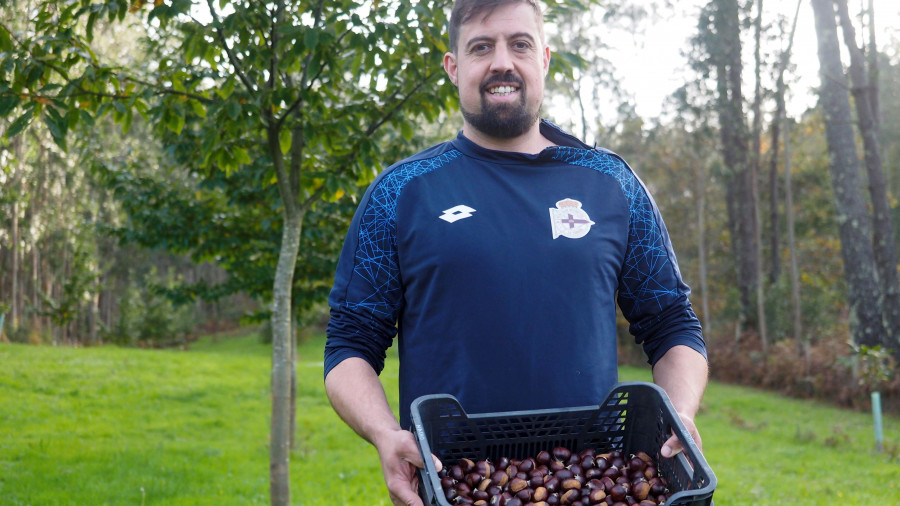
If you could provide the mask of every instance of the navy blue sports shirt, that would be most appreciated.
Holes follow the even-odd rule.
[[[545,120],[540,123],[541,133],[557,145],[535,155],[487,150],[461,135],[389,167],[378,176],[363,197],[344,244],[329,301],[331,311],[325,354],[325,374],[345,358],[362,357],[379,373],[395,336],[399,346],[401,426],[409,428],[409,404],[421,394],[448,393],[456,396],[468,414],[580,406],[600,403],[617,380],[616,302],[631,325],[629,329],[653,364],[674,345],[686,345],[706,356],[704,340],[660,213],[642,182],[621,158],[609,151],[588,146]]]

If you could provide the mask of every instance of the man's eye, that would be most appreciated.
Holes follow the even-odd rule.
[[[513,47],[518,50],[526,50],[530,48],[530,44],[527,42],[523,41],[519,41],[514,43]]]
[[[490,46],[487,44],[479,44],[475,46],[472,48],[473,52],[485,52],[489,50],[490,50]]]

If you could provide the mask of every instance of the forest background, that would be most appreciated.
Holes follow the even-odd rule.
[[[453,136],[461,125],[453,89],[440,68],[450,1],[211,1],[16,1],[0,2],[0,230],[0,341],[73,346],[115,345],[149,347],[187,346],[199,334],[262,322],[273,343],[273,433],[293,433],[292,374],[297,329],[316,328],[328,316],[325,304],[340,246],[359,197],[380,169],[420,149]],[[545,115],[577,135],[622,154],[648,186],[662,211],[709,344],[713,378],[868,409],[870,391],[881,390],[886,410],[900,410],[900,289],[897,278],[898,193],[900,189],[900,46],[896,29],[875,30],[883,1],[801,0],[794,9],[774,9],[762,0],[714,0],[698,3],[691,38],[680,42],[686,62],[684,83],[665,99],[657,116],[642,115],[611,61],[609,43],[616,34],[640,40],[650,20],[674,15],[673,2],[597,1],[547,1],[548,43],[554,50]],[[804,93],[792,54],[796,21],[815,25],[820,73],[813,105],[796,112],[785,104]],[[620,354],[624,362],[643,362],[622,321]],[[290,442],[272,452],[274,476]],[[815,15],[798,20],[801,5]]]

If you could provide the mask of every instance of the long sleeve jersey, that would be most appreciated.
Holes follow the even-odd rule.
[[[400,424],[409,427],[409,406],[418,396],[434,393],[452,393],[469,414],[592,405],[602,401],[617,379],[616,301],[629,323],[629,330],[653,364],[671,347],[684,344],[706,356],[704,340],[662,218],[650,194],[630,167],[613,152],[588,146],[544,120],[540,132],[557,145],[534,155],[485,149],[461,135],[384,169],[367,190],[353,219],[340,257],[329,301],[331,312],[325,351],[325,375],[345,358],[361,357],[379,373],[396,334],[400,364]]]

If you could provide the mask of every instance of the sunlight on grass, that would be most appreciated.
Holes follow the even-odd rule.
[[[261,344],[253,333],[235,337],[201,340],[186,351],[163,351],[114,348],[64,348],[0,345],[0,493],[0,505],[117,504],[140,505],[268,505],[268,448],[271,347]],[[870,416],[803,401],[791,400],[751,389],[714,384],[709,387],[698,420],[706,456],[718,478],[715,504],[900,504],[900,463],[895,459],[900,436],[900,419],[888,416],[883,423],[890,452],[875,454]],[[332,410],[323,391],[322,338],[316,336],[298,349],[298,432],[291,463],[292,501],[299,505],[343,504],[375,506],[389,504],[375,451],[341,422]],[[382,379],[396,410],[397,358],[391,350]],[[623,367],[620,379],[649,381],[649,370]]]

